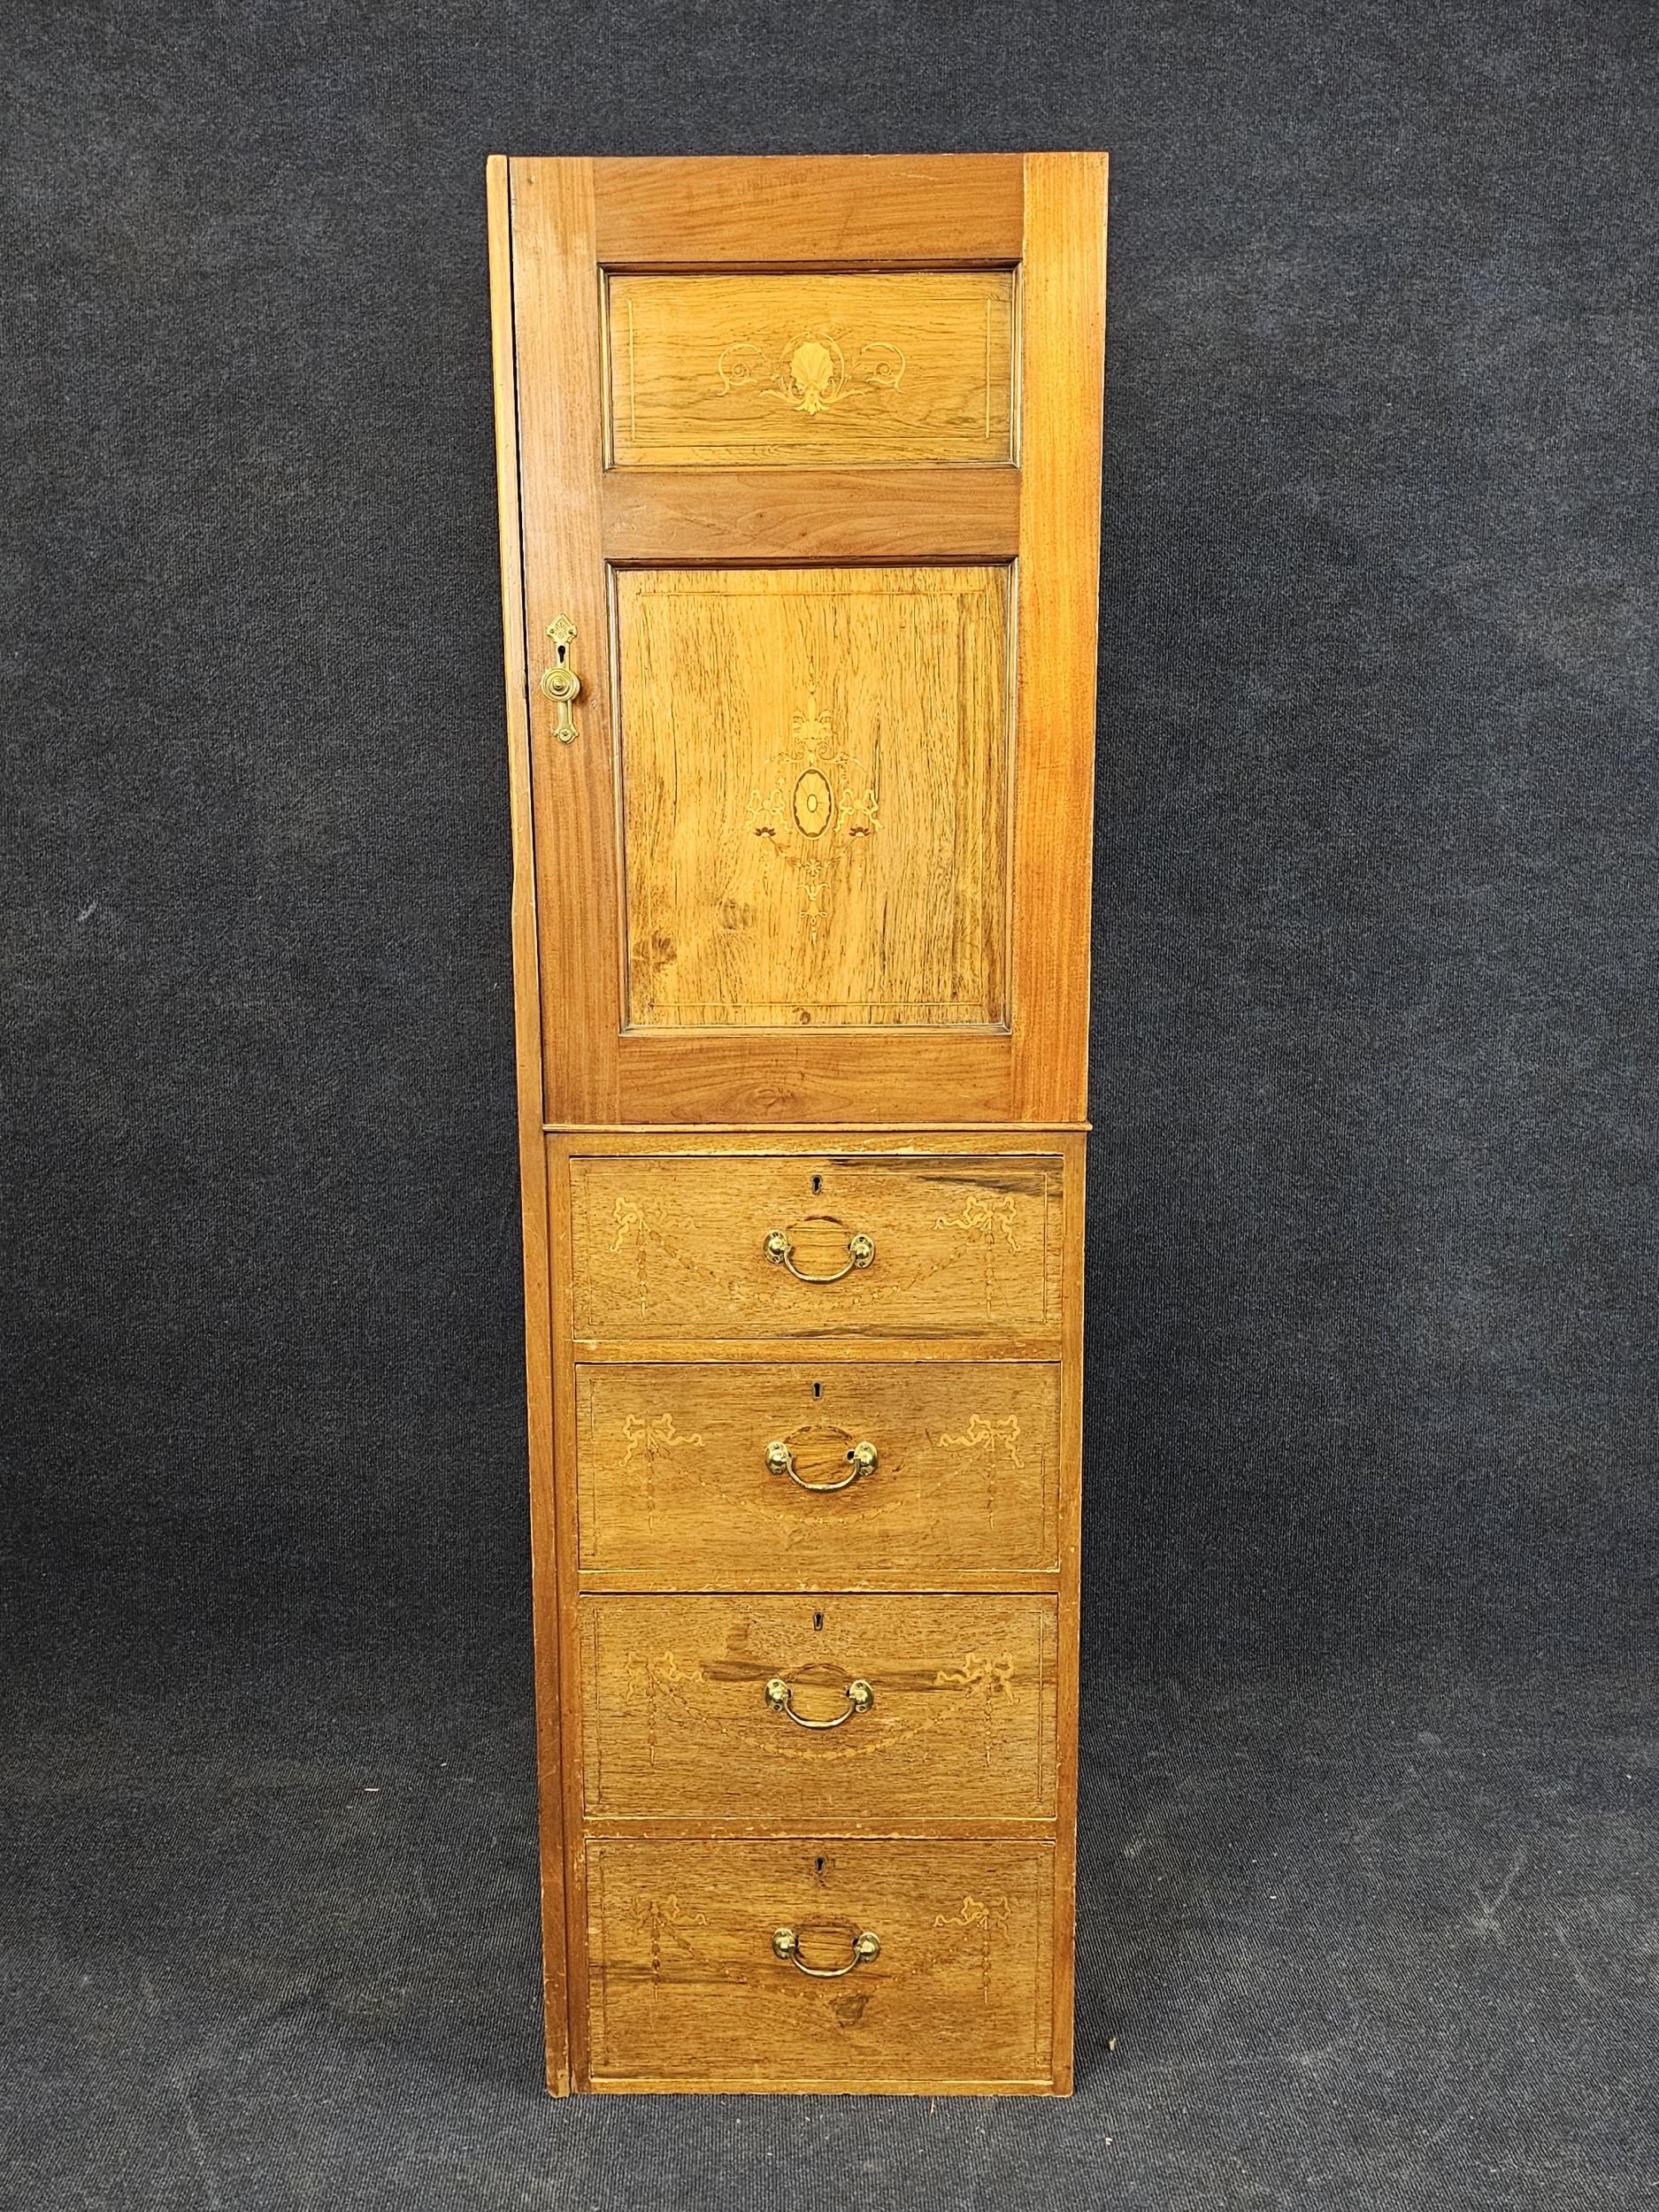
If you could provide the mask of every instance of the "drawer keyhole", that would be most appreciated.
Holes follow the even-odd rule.
[[[815,1381],[812,1386],[812,1394],[815,1400],[820,1400],[822,1396],[823,1386],[821,1381]]]
[[[812,1623],[814,1631],[822,1631],[824,1624],[824,1614],[820,1611],[814,1611]]]
[[[822,1190],[822,1179],[821,1175],[814,1173],[810,1179],[810,1187],[813,1194],[819,1194]]]

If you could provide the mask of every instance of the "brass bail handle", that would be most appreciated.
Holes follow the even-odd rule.
[[[825,1284],[836,1282],[856,1269],[867,1269],[875,1258],[874,1240],[861,1233],[851,1235],[846,1243],[847,1258],[843,1265],[828,1274],[816,1275],[805,1272],[795,1263],[793,1242],[787,1230],[773,1230],[767,1234],[764,1247],[766,1257],[772,1263],[782,1265],[797,1279],[804,1283]]]
[[[812,1482],[806,1480],[796,1469],[788,1443],[783,1440],[773,1440],[766,1445],[764,1461],[768,1473],[786,1475],[803,1489],[822,1495],[843,1490],[875,1469],[879,1456],[876,1446],[867,1440],[860,1440],[846,1454],[851,1471],[835,1481]]]
[[[806,1964],[800,1956],[798,1933],[795,1929],[787,1926],[775,1929],[772,1940],[772,1952],[780,1960],[790,1962],[802,1973],[814,1978],[837,1978],[850,1973],[860,1965],[879,1956],[881,1947],[879,1935],[868,1931],[859,1932],[853,1941],[851,1956],[847,1964],[837,1967],[813,1967]]]
[[[555,664],[543,671],[540,686],[545,695],[557,703],[558,710],[553,733],[562,744],[570,744],[580,734],[571,709],[581,689],[581,680],[570,663],[570,653],[577,634],[576,626],[568,616],[559,615],[549,625],[546,635],[554,644]]]
[[[793,1686],[782,1678],[772,1678],[765,1685],[764,1700],[770,1709],[786,1714],[796,1725],[812,1731],[826,1731],[842,1726],[856,1715],[869,1711],[875,1702],[872,1686],[864,1678],[855,1678],[845,1686],[846,1709],[827,1721],[805,1718],[793,1709]]]

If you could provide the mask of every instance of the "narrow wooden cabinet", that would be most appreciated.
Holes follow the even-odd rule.
[[[1071,2085],[1087,957],[1104,299],[1105,156],[491,160],[488,180],[509,735],[549,2085],[550,2088],[1064,2093]]]

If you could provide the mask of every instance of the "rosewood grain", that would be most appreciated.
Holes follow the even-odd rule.
[[[596,1841],[591,1847],[592,2064],[594,2085],[842,2091],[1047,2089],[1052,2083],[1052,1846],[1030,1842],[856,1841],[827,1837],[768,1843]],[[780,1926],[795,1932],[803,1962],[822,1968],[845,1964],[861,1932],[877,1936],[879,1954],[838,1979],[812,1979],[775,1953],[772,1938]]]
[[[611,453],[617,465],[820,467],[900,462],[1009,462],[1012,457],[1016,286],[1012,272],[613,276],[607,289]]]
[[[658,1337],[962,1336],[1057,1330],[1060,1317],[1064,1171],[1060,1158],[936,1158],[818,1156],[708,1158],[690,1153],[626,1157],[575,1156],[571,1163],[573,1325],[576,1337]]]
[[[1009,570],[932,565],[897,568],[626,570],[616,580],[626,864],[626,1017],[631,1025],[672,1028],[840,1026],[931,1029],[1005,1025],[1010,765]]]
[[[991,1123],[1083,1118],[1103,238],[1103,162],[1088,157],[1033,157],[1010,224],[1009,183],[1027,172],[999,157],[957,165],[927,157],[865,172],[844,163],[511,164],[518,458],[525,557],[523,665],[532,712],[545,1118],[552,1122],[924,1118],[941,1114]],[[634,576],[668,566],[883,561],[910,565],[999,562],[1013,580],[1016,736],[1006,759],[1010,830],[1000,856],[978,834],[909,812],[909,855],[926,872],[960,838],[955,885],[918,923],[936,974],[941,948],[961,947],[959,988],[915,991],[909,1019],[895,1018],[895,977],[864,994],[835,977],[832,1003],[873,1008],[851,1049],[814,1033],[813,993],[708,994],[654,991],[663,950],[717,968],[726,932],[764,933],[772,920],[731,879],[729,838],[674,879],[673,925],[630,936],[622,894],[631,833],[617,749],[640,670],[618,667],[610,609]],[[736,267],[757,277],[1010,282],[1018,365],[1009,460],[784,465],[606,466],[605,389],[616,366],[604,302],[642,282],[736,284]],[[675,771],[682,794],[740,779],[745,752],[787,749],[803,700],[780,704],[762,729],[710,660],[676,715]],[[863,733],[896,791],[904,755],[951,718],[947,702]],[[552,625],[572,623],[572,664],[582,684],[570,744],[544,691]],[[866,944],[910,934],[908,864],[885,865],[887,910]],[[757,225],[788,243],[755,250]]]
[[[508,711],[549,2087],[1064,2093],[1071,2078],[1087,951],[1106,165],[1103,156],[491,160],[489,219]]]
[[[580,1600],[585,1813],[589,1818],[658,1816],[690,1825],[732,1821],[797,1833],[803,1826],[879,1832],[954,1818],[1053,1821],[1056,1607],[1051,1596],[803,1595],[598,1595]],[[772,1684],[784,1685],[787,1704],[767,1697]]]
[[[926,1361],[875,1363],[583,1365],[577,1370],[580,1563],[584,1582],[632,1580],[635,1586],[949,1586],[956,1578],[1041,1578],[1058,1570],[1062,1371],[1054,1363]]]

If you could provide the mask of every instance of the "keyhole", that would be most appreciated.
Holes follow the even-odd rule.
[[[821,1381],[815,1381],[812,1386],[812,1394],[815,1400],[821,1400],[823,1386]]]
[[[825,1870],[826,1863],[825,1857],[821,1855],[817,1855],[814,1861],[815,1874],[821,1878]]]
[[[815,1173],[810,1179],[810,1186],[811,1191],[815,1195],[822,1192],[822,1176]]]
[[[824,1624],[824,1614],[820,1611],[815,1611],[813,1615],[813,1631],[822,1631]]]

